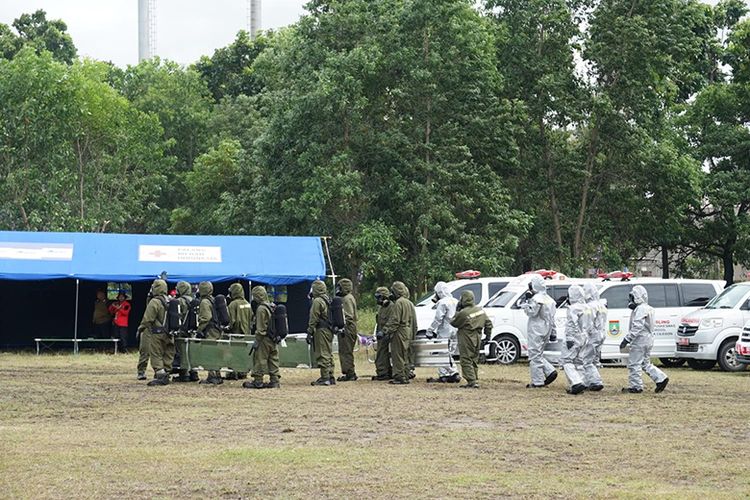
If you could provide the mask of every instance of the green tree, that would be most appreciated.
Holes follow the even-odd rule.
[[[219,101],[225,97],[235,97],[241,95],[253,96],[262,90],[259,77],[255,73],[252,64],[261,52],[267,48],[273,39],[273,32],[266,32],[251,40],[247,32],[241,29],[233,43],[225,47],[217,49],[211,57],[204,56],[195,64],[195,68],[206,82],[215,100]]]
[[[165,184],[161,171],[169,164],[165,159],[161,128],[156,118],[141,113],[105,83],[106,67],[100,63],[84,62],[68,66],[55,61],[47,51],[38,55],[30,48],[24,48],[10,61],[0,61],[0,191],[2,219],[7,229],[142,232],[158,207],[154,204]]]
[[[31,14],[23,14],[11,24],[16,29],[16,34],[6,25],[0,23],[0,58],[11,59],[25,46],[31,47],[39,53],[46,50],[51,53],[56,60],[69,64],[73,62],[78,54],[72,39],[67,32],[67,25],[61,20],[48,20],[44,10],[38,10]]]
[[[157,117],[164,130],[163,137],[168,143],[167,153],[176,158],[176,166],[165,171],[168,187],[164,191],[159,203],[162,209],[152,221],[151,231],[165,231],[170,226],[170,211],[180,205],[185,192],[183,181],[184,175],[191,170],[195,159],[207,149],[209,140],[209,132],[208,128],[213,102],[206,84],[195,70],[183,68],[176,63],[155,58],[130,67],[120,74],[111,71],[109,79],[119,85],[119,90],[139,110]]]
[[[293,29],[278,33],[273,46],[260,55],[254,64],[256,73],[264,76],[261,108],[268,116],[268,127],[258,141],[257,157],[264,171],[256,216],[259,228],[265,231],[334,235],[336,269],[350,275],[374,272],[363,263],[379,259],[385,267],[377,278],[398,275],[418,289],[447,274],[445,270],[477,266],[490,273],[508,272],[519,237],[526,229],[526,217],[509,207],[509,196],[498,173],[517,166],[514,131],[519,116],[511,103],[498,97],[503,82],[498,70],[492,28],[467,0],[416,1],[390,0],[381,2],[355,1],[319,1],[308,3],[309,14]],[[373,233],[383,238],[382,246],[371,246]],[[380,255],[364,255],[370,250]]]

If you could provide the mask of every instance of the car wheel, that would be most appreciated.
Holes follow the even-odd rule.
[[[517,362],[520,356],[520,345],[514,336],[507,335],[501,335],[493,339],[497,344],[497,364],[509,365]]]
[[[668,368],[679,367],[685,364],[686,360],[681,358],[659,358],[660,363],[661,361],[662,366]]]
[[[716,365],[716,360],[706,360],[692,359],[688,359],[687,362],[689,367],[695,370],[705,371],[710,370]]]
[[[719,349],[718,356],[718,362],[720,367],[723,371],[734,372],[744,371],[746,369],[746,365],[739,363],[736,358],[735,353],[735,349],[736,339],[729,339],[723,343]]]

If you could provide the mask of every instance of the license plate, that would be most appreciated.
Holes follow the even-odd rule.
[[[688,346],[690,343],[688,338],[679,338],[678,341],[678,345],[684,346]]]

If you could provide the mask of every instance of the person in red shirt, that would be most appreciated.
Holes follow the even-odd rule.
[[[130,303],[127,301],[127,297],[124,293],[120,293],[117,298],[117,302],[115,302],[109,306],[109,312],[114,316],[113,337],[120,340],[121,352],[125,353],[127,349],[128,327],[128,320],[131,307]]]

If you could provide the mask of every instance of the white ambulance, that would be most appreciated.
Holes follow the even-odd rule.
[[[633,278],[623,281],[598,281],[600,298],[607,300],[608,312],[608,331],[602,350],[602,360],[623,361],[628,356],[620,352],[619,345],[628,332],[631,311],[628,307],[628,297],[634,285],[642,285],[647,290],[649,303],[656,311],[655,324],[655,336],[652,356],[659,359],[666,366],[675,366],[685,363],[676,352],[676,337],[682,318],[705,305],[722,291],[725,282],[716,280],[670,279],[650,278]],[[557,309],[556,324],[558,328],[558,343],[549,345],[546,354],[553,356],[558,355],[564,336],[564,328],[566,312],[566,305]]]
[[[493,322],[493,339],[497,344],[496,360],[499,364],[511,364],[528,355],[528,348],[526,335],[528,318],[520,306],[519,302],[528,289],[531,273],[516,278],[485,305],[484,310]],[[556,273],[547,275],[545,280],[547,292],[556,302],[559,307],[567,300],[567,292],[569,287],[574,284],[582,284],[595,280],[569,278],[563,274]]]

